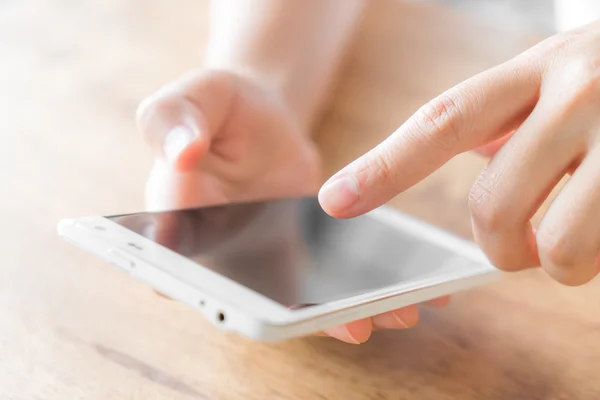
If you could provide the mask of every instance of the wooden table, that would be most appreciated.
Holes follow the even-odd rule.
[[[151,159],[134,129],[133,113],[139,100],[158,86],[194,65],[202,52],[207,2],[196,0],[0,1],[0,176],[2,180],[0,248],[3,260],[0,270],[0,399],[9,399],[485,399],[600,399],[600,281],[578,289],[560,287],[538,271],[510,275],[497,284],[458,295],[447,309],[423,310],[421,325],[406,332],[379,332],[363,346],[351,346],[323,338],[302,339],[271,345],[250,342],[234,335],[217,332],[194,311],[155,296],[150,290],[57,238],[54,225],[60,217],[133,211],[142,208],[142,188]],[[381,139],[422,103],[459,80],[510,57],[528,45],[529,38],[504,34],[443,9],[404,4],[391,0],[374,0],[343,76],[336,98],[322,124],[319,140],[332,172]],[[485,161],[470,155],[459,157],[417,187],[393,201],[408,212],[464,236],[470,236],[466,192]]]

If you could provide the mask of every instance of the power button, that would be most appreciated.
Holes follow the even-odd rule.
[[[130,273],[135,269],[136,265],[135,261],[131,257],[125,253],[115,249],[111,249],[108,253],[112,264],[128,273]]]

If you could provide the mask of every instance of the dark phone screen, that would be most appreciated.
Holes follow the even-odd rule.
[[[299,308],[342,299],[416,279],[443,269],[444,262],[457,256],[445,249],[419,239],[368,216],[363,216],[346,220],[332,218],[323,211],[315,198],[303,198],[261,202],[232,204],[184,210],[135,214],[107,217],[113,221],[257,292],[289,308]]]

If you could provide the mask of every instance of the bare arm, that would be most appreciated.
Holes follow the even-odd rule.
[[[364,0],[313,0],[301,1],[279,0],[213,0],[209,42],[206,54],[205,67],[233,71],[249,75],[275,90],[281,91],[291,109],[297,111],[297,117],[304,126],[309,126],[326,97],[347,45],[360,19],[364,6]]]

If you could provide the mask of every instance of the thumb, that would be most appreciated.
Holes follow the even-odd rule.
[[[212,137],[220,129],[231,101],[230,86],[227,78],[219,74],[204,72],[190,73],[169,84],[143,101],[138,108],[136,117],[138,128],[144,139],[153,150],[157,157],[162,158],[174,169],[180,171],[188,171],[194,169],[209,149]]]

